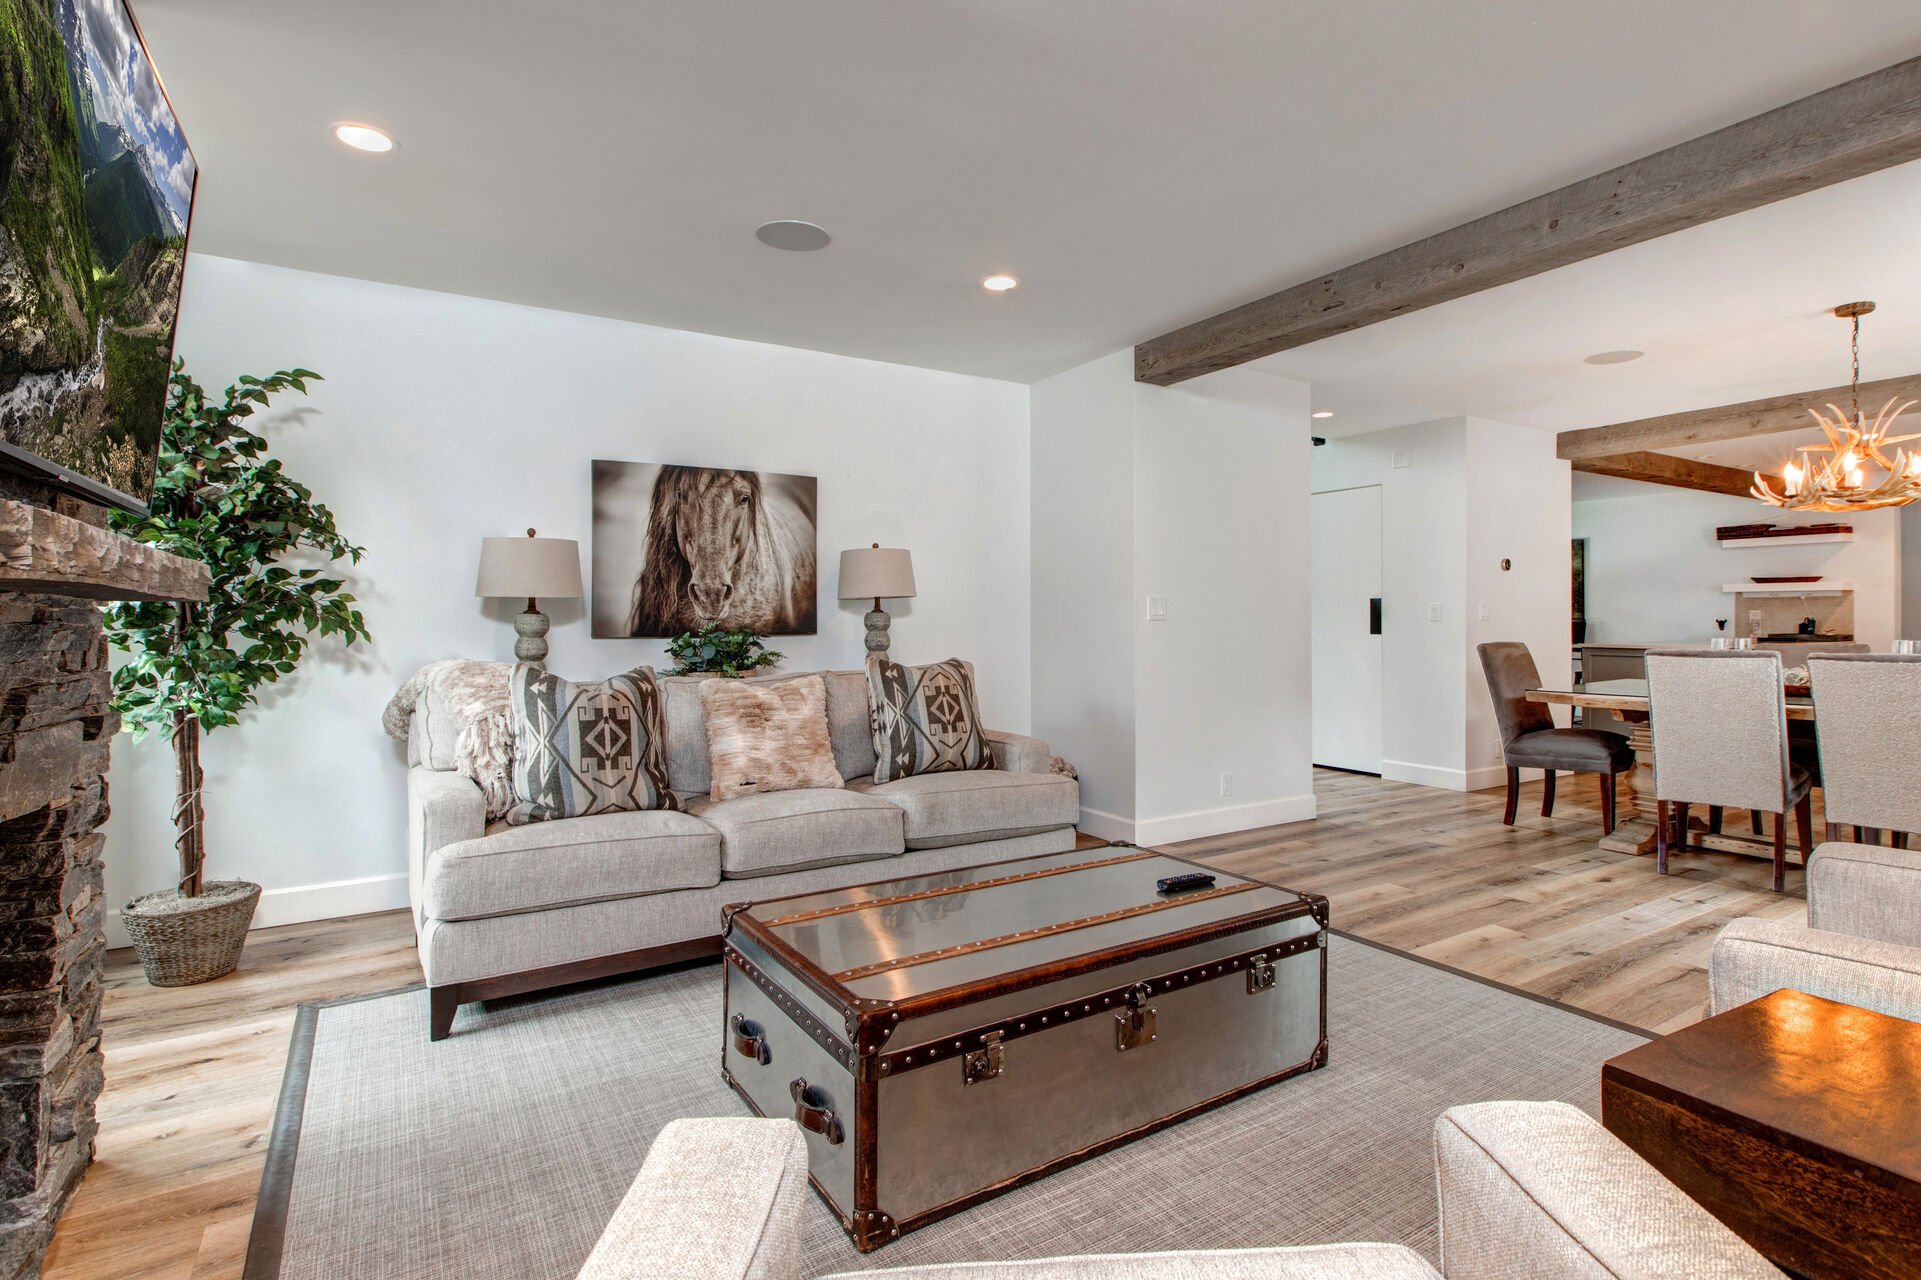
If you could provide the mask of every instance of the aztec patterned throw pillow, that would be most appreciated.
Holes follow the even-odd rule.
[[[825,682],[818,674],[799,678],[750,682],[720,678],[704,681],[701,690],[710,755],[711,797],[716,803],[740,796],[809,788],[842,788],[844,784],[834,758],[827,716]]]
[[[971,665],[957,658],[920,667],[901,666],[878,654],[869,654],[866,668],[877,763],[874,778],[878,784],[918,774],[993,768],[992,758],[981,723]]]
[[[512,825],[625,810],[680,809],[680,802],[667,785],[661,698],[652,668],[644,666],[598,683],[570,683],[531,664],[516,664],[509,683],[514,749],[512,780],[515,803],[505,816]]]

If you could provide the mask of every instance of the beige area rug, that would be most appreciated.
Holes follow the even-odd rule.
[[[719,1077],[721,972],[715,964],[464,1012],[455,1036],[430,1045],[423,990],[302,1009],[249,1252],[248,1280],[541,1280],[574,1276],[660,1129],[675,1117],[748,1113]],[[1363,1239],[1401,1242],[1434,1257],[1436,1224],[1429,1137],[1433,1120],[1451,1104],[1493,1099],[1559,1099],[1596,1110],[1601,1061],[1647,1039],[1623,1026],[1341,935],[1330,945],[1329,1064],[931,1225],[863,1258],[822,1203],[810,1196],[805,1226],[804,1275],[871,1266],[1084,1253],[1257,1246]]]

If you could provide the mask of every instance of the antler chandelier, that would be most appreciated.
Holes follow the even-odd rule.
[[[1859,405],[1860,360],[1859,353],[1860,318],[1876,309],[1872,301],[1856,301],[1835,308],[1834,315],[1852,321],[1851,416],[1829,403],[1826,414],[1810,407],[1809,411],[1825,432],[1826,443],[1800,447],[1801,461],[1788,460],[1782,467],[1783,492],[1776,492],[1764,474],[1757,471],[1751,495],[1771,505],[1793,510],[1845,512],[1904,505],[1921,497],[1921,455],[1896,447],[1890,457],[1888,447],[1921,438],[1918,434],[1890,436],[1897,417],[1918,402],[1910,400],[1897,406],[1898,397],[1887,401],[1870,427]]]

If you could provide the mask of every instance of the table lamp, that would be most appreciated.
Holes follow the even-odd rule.
[[[572,599],[583,596],[578,543],[573,540],[538,537],[531,527],[525,537],[484,537],[475,593],[478,598],[526,598],[527,608],[515,618],[516,640],[514,650],[517,660],[543,665],[550,649],[545,638],[550,626],[549,618],[538,610],[536,597]]]
[[[881,607],[881,599],[914,597],[916,593],[910,554],[906,549],[882,548],[876,543],[869,548],[844,550],[841,554],[838,593],[841,600],[872,599],[875,607],[865,615],[867,652],[884,655],[888,653],[890,617]]]

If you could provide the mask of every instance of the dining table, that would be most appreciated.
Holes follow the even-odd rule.
[[[1637,758],[1633,770],[1618,779],[1617,809],[1624,815],[1613,832],[1600,838],[1600,847],[1611,851],[1646,855],[1654,853],[1656,842],[1656,801],[1653,770],[1655,755],[1649,724],[1648,682],[1643,678],[1623,678],[1571,684],[1568,688],[1537,688],[1526,691],[1528,701],[1550,705],[1610,711],[1632,726],[1629,740]],[[1772,838],[1747,831],[1710,831],[1706,822],[1696,818],[1690,822],[1690,841],[1698,847],[1773,860]],[[1812,721],[1816,718],[1813,697],[1791,686],[1786,698],[1786,715],[1789,720]]]

